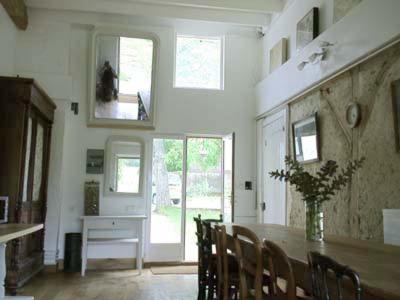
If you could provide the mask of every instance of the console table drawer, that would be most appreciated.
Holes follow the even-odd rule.
[[[88,229],[117,229],[130,229],[134,228],[134,227],[137,222],[137,221],[130,220],[112,219],[100,219],[96,220],[88,220],[86,224]]]

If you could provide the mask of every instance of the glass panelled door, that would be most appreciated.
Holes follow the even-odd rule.
[[[203,219],[218,219],[221,214],[226,214],[225,220],[229,223],[232,217],[233,161],[233,140],[228,138],[224,143],[223,138],[193,137],[185,137],[181,138],[155,138],[153,141],[151,209],[149,261],[197,261],[197,252],[194,217],[200,214]]]
[[[184,182],[184,145],[185,141],[182,139],[153,139],[152,177],[151,206],[150,250],[150,256],[153,260],[168,261],[181,261],[183,252],[182,223],[182,209],[184,201],[184,194],[183,190]]]
[[[185,261],[197,261],[198,256],[196,241],[196,227],[193,218],[200,214],[203,219],[218,219],[222,211],[222,202],[223,198],[222,185],[222,138],[199,138],[195,137],[187,139],[187,164],[186,187],[185,245]]]

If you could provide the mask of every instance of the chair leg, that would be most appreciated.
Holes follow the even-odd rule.
[[[212,300],[214,299],[215,283],[215,278],[213,273],[211,272],[209,272],[208,281],[208,293],[207,298],[208,300]]]
[[[207,300],[213,300],[214,298],[214,289],[212,284],[209,284],[208,289],[208,291]]]
[[[200,284],[199,287],[198,296],[198,300],[205,300],[206,298],[206,290],[204,284]]]

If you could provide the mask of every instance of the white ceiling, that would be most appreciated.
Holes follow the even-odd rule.
[[[192,20],[218,22],[248,26],[264,27],[269,25],[272,14],[280,13],[283,9],[286,0],[26,0],[27,7],[57,10],[66,10],[73,11],[118,14],[137,16]]]

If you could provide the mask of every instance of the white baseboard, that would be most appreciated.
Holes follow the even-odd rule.
[[[46,250],[45,248],[44,260],[44,264],[47,265],[56,265],[57,263],[58,255],[58,251],[56,250]]]

